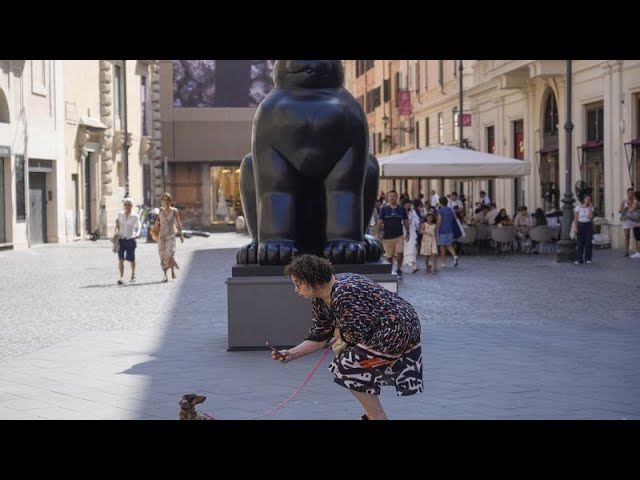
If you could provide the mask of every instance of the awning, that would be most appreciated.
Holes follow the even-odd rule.
[[[85,116],[81,116],[80,119],[79,124],[91,128],[95,129],[104,130],[108,127],[99,120],[99,119],[92,117]]]
[[[530,171],[529,161],[521,160],[453,146],[438,145],[433,147],[414,150],[380,159],[381,178],[407,178],[430,177],[477,179],[484,178],[510,178],[527,175]]]

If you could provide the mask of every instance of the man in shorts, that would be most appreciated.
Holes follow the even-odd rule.
[[[402,278],[402,269],[404,246],[405,240],[409,241],[409,225],[408,216],[404,206],[398,204],[398,196],[397,191],[393,190],[387,193],[387,204],[381,209],[378,217],[379,219],[378,231],[382,233],[382,241],[384,249],[384,255],[389,263],[393,264],[393,257],[397,256],[397,265],[396,272],[399,278]],[[405,233],[403,235],[403,224]]]

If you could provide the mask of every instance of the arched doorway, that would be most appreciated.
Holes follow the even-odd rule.
[[[544,95],[543,106],[544,104],[542,123],[543,130],[542,149],[538,152],[539,158],[539,175],[543,208],[546,211],[554,209],[558,211],[560,198],[559,185],[559,166],[558,143],[558,135],[559,121],[556,96],[551,88],[548,88]]]
[[[2,89],[0,89],[0,123],[10,123],[10,119],[9,108],[6,96]]]

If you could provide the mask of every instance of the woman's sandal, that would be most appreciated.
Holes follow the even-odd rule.
[[[159,282],[162,283],[166,283],[168,282],[168,278],[164,278]]]

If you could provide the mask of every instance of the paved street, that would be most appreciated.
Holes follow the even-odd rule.
[[[233,233],[217,233],[208,238],[193,237],[178,245],[179,279],[162,285],[156,244],[139,243],[137,283],[117,287],[117,260],[107,240],[61,245],[44,245],[24,251],[1,251],[0,261],[0,419],[176,419],[179,398],[182,393],[197,392],[209,397],[201,409],[221,419],[245,419],[265,412],[282,402],[299,386],[318,359],[318,354],[284,366],[270,360],[267,352],[227,352],[226,295],[225,280],[230,274],[236,250],[247,238]],[[444,268],[438,276],[406,273],[398,293],[416,306],[422,318],[425,394],[397,399],[391,389],[383,390],[382,401],[392,419],[640,419],[640,307],[639,260],[625,258],[617,250],[594,250],[594,265],[556,264],[553,255],[463,256],[459,268]],[[362,412],[348,391],[331,382],[333,377],[323,365],[298,397],[268,419],[358,419]]]

